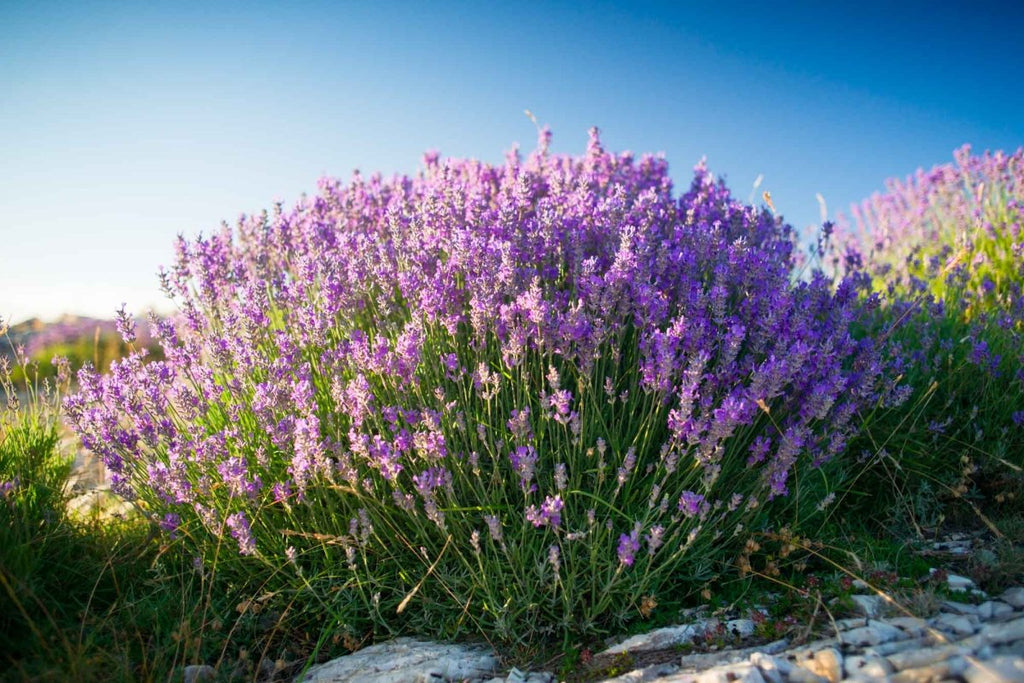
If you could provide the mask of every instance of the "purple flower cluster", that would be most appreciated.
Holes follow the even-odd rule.
[[[735,461],[754,472],[769,497],[786,495],[788,478],[799,459],[820,464],[839,453],[856,428],[855,414],[878,398],[883,371],[872,343],[851,333],[860,302],[855,280],[835,284],[819,275],[795,284],[793,232],[770,212],[737,202],[701,162],[688,189],[676,196],[663,158],[606,152],[595,129],[583,156],[551,155],[547,131],[526,160],[514,153],[500,166],[428,155],[420,175],[388,179],[356,173],[348,184],[323,179],[318,196],[304,198],[294,207],[242,218],[236,227],[176,243],[177,260],[160,278],[181,313],[151,325],[166,359],[144,364],[137,355],[114,364],[109,374],[80,373],[81,392],[67,400],[67,414],[86,446],[104,456],[118,490],[152,499],[183,520],[213,502],[232,513],[225,521],[244,555],[256,552],[249,523],[261,508],[309,502],[320,484],[389,504],[403,514],[423,515],[444,528],[446,514],[484,515],[492,540],[502,541],[502,526],[520,518],[547,533],[559,533],[590,504],[575,497],[567,480],[596,470],[568,465],[568,452],[605,435],[581,434],[595,405],[618,411],[643,400],[660,423],[643,429],[661,441],[642,444],[637,433],[614,438],[617,468],[607,479],[619,489],[651,484],[655,466],[665,477],[640,498],[664,519],[627,535],[617,551],[622,564],[632,564],[644,530],[652,553],[684,518],[700,515],[724,465]],[[124,312],[118,327],[131,334]]]

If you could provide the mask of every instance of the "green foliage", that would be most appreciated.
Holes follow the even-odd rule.
[[[57,380],[58,370],[52,359],[59,357],[67,360],[70,372],[74,373],[88,363],[101,372],[106,372],[113,361],[123,358],[133,351],[132,346],[125,343],[117,333],[112,331],[98,331],[94,334],[84,334],[47,345],[32,352],[26,364],[16,364],[11,371],[11,380],[18,384],[24,384],[29,377],[36,381]],[[159,345],[153,344],[147,347],[149,361],[163,359],[162,349]]]
[[[851,491],[855,509],[874,512],[885,525],[904,525],[917,532],[937,528],[945,521],[966,522],[993,514],[1024,513],[1020,492],[1024,486],[1024,280],[1024,153],[971,156],[965,147],[957,152],[957,163],[922,172],[903,183],[890,183],[890,193],[866,201],[858,213],[861,229],[859,245],[851,251],[863,253],[863,265],[852,273],[870,278],[883,303],[866,320],[866,333],[887,343],[891,356],[903,359],[897,366],[910,398],[900,407],[881,406],[865,418],[864,438],[850,445],[854,455],[862,458],[866,468]]]

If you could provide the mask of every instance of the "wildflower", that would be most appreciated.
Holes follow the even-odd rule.
[[[565,462],[556,463],[554,476],[556,488],[559,491],[564,491],[567,485],[567,475]]]
[[[495,542],[499,543],[503,542],[501,525],[500,521],[496,515],[485,515],[484,520],[488,527],[490,536]]]
[[[162,518],[159,524],[160,528],[165,532],[168,533],[171,539],[177,538],[177,531],[181,523],[180,515],[173,513],[167,513]],[[0,486],[0,490],[2,490],[2,486]]]
[[[244,513],[240,512],[228,516],[225,522],[233,538],[238,542],[240,555],[254,555],[256,552],[256,544],[251,532],[249,521]]]
[[[557,529],[561,523],[561,512],[564,507],[564,503],[560,496],[557,495],[553,497],[547,496],[539,508],[533,505],[528,506],[526,513],[526,519],[536,527],[548,526]]]
[[[122,303],[121,307],[117,310],[115,324],[119,333],[126,344],[131,344],[137,340],[135,319],[126,313],[126,303]]]
[[[635,528],[629,535],[624,534],[620,535],[617,551],[618,558],[621,564],[628,566],[633,566],[635,555],[639,550],[638,530]]]
[[[686,517],[693,517],[699,514],[704,503],[704,495],[689,491],[684,491],[679,499],[678,508]]]
[[[647,542],[649,555],[653,556],[657,550],[663,543],[664,527],[660,525],[654,525],[644,537]]]
[[[558,546],[553,544],[554,545],[549,546],[548,555],[548,561],[552,568],[553,572],[557,575],[560,570],[560,550]]]

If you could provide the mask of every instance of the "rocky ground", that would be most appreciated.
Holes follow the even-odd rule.
[[[658,630],[623,641],[596,655],[588,671],[579,673],[580,680],[615,682],[662,681],[666,683],[726,683],[732,680],[747,683],[834,683],[838,681],[885,681],[913,683],[964,681],[971,683],[995,683],[1003,681],[1024,681],[1024,587],[1017,587],[979,603],[946,600],[932,617],[900,616],[877,616],[885,603],[884,597],[864,593],[857,602],[865,616],[838,620],[829,636],[797,645],[785,639],[746,647],[741,642],[754,634],[754,623],[746,618],[724,621],[709,619]],[[548,683],[558,679],[550,672],[501,671],[495,654],[486,648],[432,643],[402,638],[370,647],[310,669],[300,680],[321,683],[456,681],[479,683]],[[726,649],[690,654],[682,654],[708,632],[719,632],[723,625],[741,644]],[[984,599],[975,592],[963,592],[966,600]],[[956,585],[964,585],[961,577],[951,577]]]

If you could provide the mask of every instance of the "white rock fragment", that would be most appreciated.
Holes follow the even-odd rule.
[[[999,644],[1016,642],[1024,639],[1024,618],[1020,618],[1015,620],[999,624],[990,624],[985,630],[984,635],[987,641],[993,644]]]
[[[783,683],[788,680],[788,676],[793,667],[789,662],[783,659],[774,657],[768,654],[758,652],[750,655],[750,662],[758,668],[767,683]]]
[[[1018,586],[1009,589],[1004,592],[1000,598],[1004,603],[1008,604],[1017,610],[1024,609],[1024,587]]]
[[[978,606],[978,616],[984,620],[993,620],[1000,619],[1014,613],[1014,608],[1005,602],[997,601],[986,601]]]
[[[831,683],[837,683],[841,680],[843,672],[843,658],[839,651],[834,648],[829,647],[816,651],[810,659],[800,663],[803,667],[818,675],[823,677]]]
[[[904,632],[897,628],[881,621],[872,621],[866,626],[841,633],[842,642],[857,646],[873,646],[905,638]]]
[[[876,679],[883,679],[894,670],[892,666],[886,658],[879,656],[848,655],[843,659],[844,671],[848,677],[861,676]]]
[[[886,601],[883,597],[876,595],[853,595],[851,598],[859,612],[868,618],[875,618],[882,615],[886,605]]]
[[[887,623],[907,632],[909,636],[914,637],[922,635],[927,627],[927,621],[918,617],[908,617],[894,617],[887,619]]]
[[[975,583],[969,578],[953,574],[947,574],[947,584],[951,591],[973,591],[976,587]]]
[[[916,669],[933,665],[954,657],[972,654],[970,649],[953,645],[947,645],[906,651],[890,655],[886,658],[893,668],[899,671],[910,669]]]
[[[605,650],[602,654],[614,655],[632,651],[640,651],[665,648],[684,643],[692,642],[693,638],[704,633],[705,629],[692,624],[657,629],[648,633],[635,635]]]
[[[945,632],[961,636],[968,636],[973,634],[979,624],[978,617],[971,615],[961,615],[945,613],[932,618],[929,623],[932,627]]]
[[[1024,683],[1024,658],[1008,656],[998,656],[986,661],[970,661],[960,675],[969,683]]]
[[[409,638],[399,638],[378,644],[311,668],[302,680],[307,682],[328,683],[354,683],[371,680],[381,683],[414,683],[427,680],[460,681],[468,679],[479,679],[491,676],[496,670],[498,662],[494,654],[488,649],[479,646],[435,643]]]
[[[942,611],[949,613],[961,615],[978,615],[978,609],[975,605],[953,601],[943,601],[941,607]]]
[[[734,619],[726,622],[726,632],[736,637],[745,638],[751,636],[754,632],[756,627],[754,623],[751,619]]]

